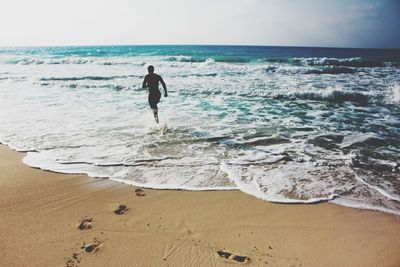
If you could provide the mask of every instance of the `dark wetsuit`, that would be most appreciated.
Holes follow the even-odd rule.
[[[166,86],[161,76],[154,73],[150,73],[145,76],[143,83],[143,88],[148,87],[149,91],[148,101],[151,108],[156,110],[158,108],[157,105],[159,102],[161,97],[161,93],[159,89],[159,82],[161,83],[164,89],[166,95],[167,91],[166,90]]]

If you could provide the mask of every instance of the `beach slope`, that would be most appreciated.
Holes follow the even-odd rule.
[[[96,179],[81,175],[64,175],[31,168],[22,163],[23,153],[18,153],[5,146],[0,146],[0,266],[222,266],[226,265],[275,266],[400,266],[400,219],[392,215],[371,211],[353,209],[326,203],[310,205],[286,205],[269,203],[237,191],[211,192],[191,192],[167,190],[144,190],[135,192],[136,188],[104,179]],[[122,204],[128,209],[120,214],[113,212]],[[86,219],[81,225],[82,231],[77,226]]]

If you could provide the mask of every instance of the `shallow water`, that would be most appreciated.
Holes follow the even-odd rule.
[[[193,190],[223,190],[237,188],[251,195],[274,202],[305,203],[329,200],[339,204],[400,214],[400,50],[387,50],[217,46],[121,46],[117,47],[0,48],[0,141],[20,151],[29,151],[24,163],[47,170],[69,173],[86,173],[91,176],[106,177],[125,183],[154,188],[175,188]],[[162,75],[169,89],[169,98],[162,98],[160,105],[160,125],[155,124],[147,102],[147,92],[140,87],[148,64],[155,64],[156,72]]]

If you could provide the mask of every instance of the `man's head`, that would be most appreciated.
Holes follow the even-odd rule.
[[[154,73],[154,66],[150,65],[151,66],[147,66],[149,67],[147,68],[149,73]]]

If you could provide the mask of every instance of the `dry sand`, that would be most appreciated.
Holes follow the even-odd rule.
[[[22,163],[23,155],[4,146],[0,146],[0,266],[218,266],[353,266],[358,267],[375,266],[400,266],[400,219],[392,215],[371,211],[353,209],[326,203],[311,205],[286,205],[269,203],[237,191],[215,192],[192,192],[143,189],[145,196],[136,196],[135,188],[107,180],[90,178],[83,175],[63,175],[31,168]],[[221,258],[216,252],[222,250],[251,258],[248,263],[239,263]],[[83,218],[92,219],[90,229],[80,231],[77,227]],[[101,246],[93,253],[87,253],[80,247],[95,243]],[[129,208],[120,216],[113,212],[122,204]]]

